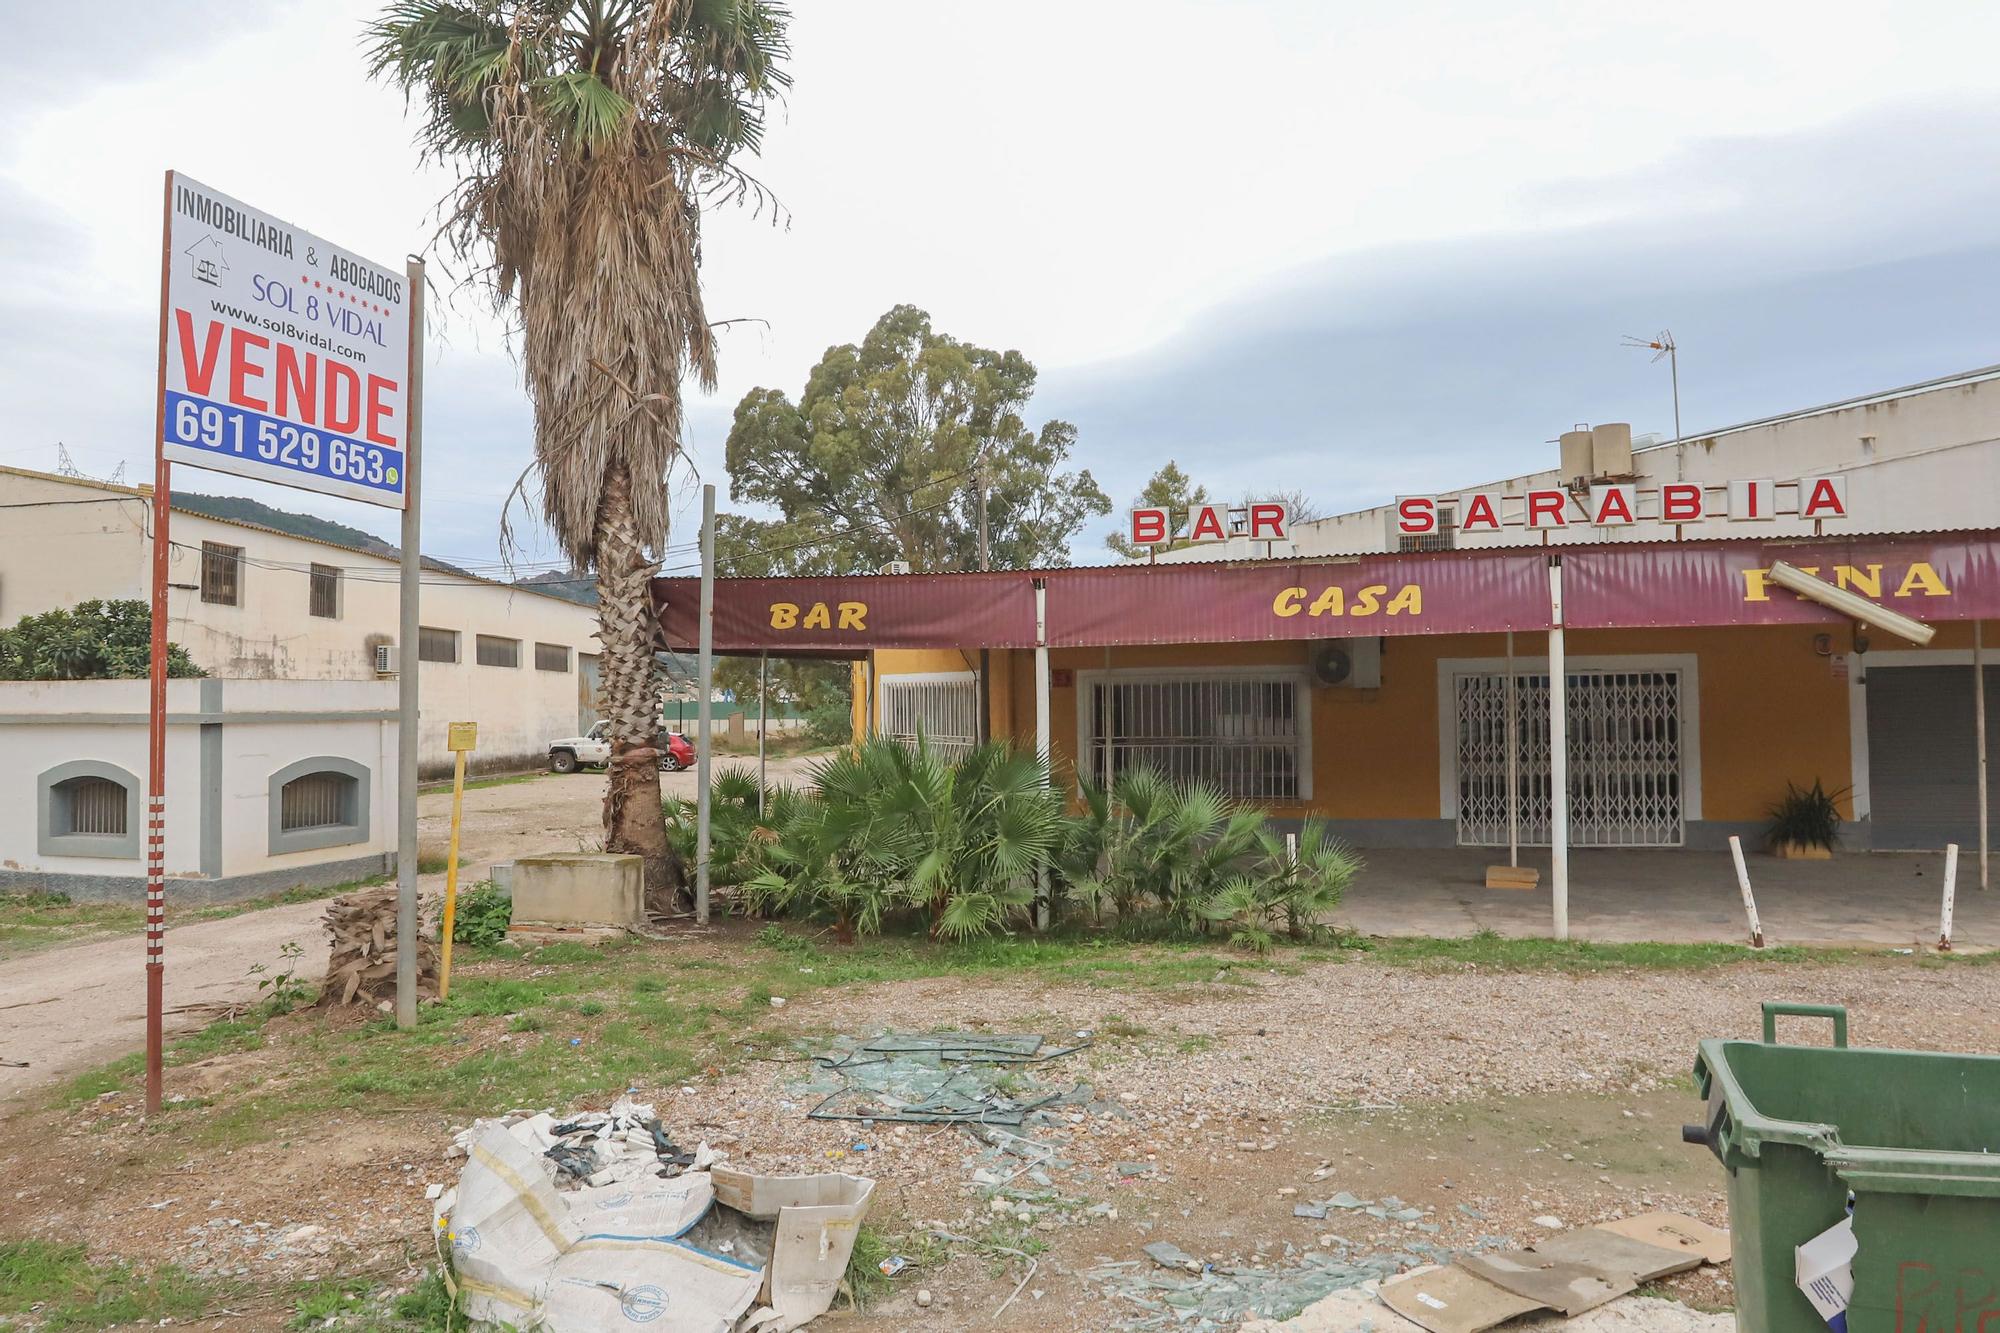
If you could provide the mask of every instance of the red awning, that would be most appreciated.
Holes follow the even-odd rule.
[[[715,645],[719,652],[857,656],[878,648],[1021,648],[1037,644],[1034,581],[1046,581],[1046,643],[1055,647],[1227,642],[1543,630],[1551,625],[1548,560],[1559,555],[1564,569],[1565,624],[1570,628],[1677,627],[1838,622],[1838,614],[1766,584],[1761,573],[1780,558],[1919,620],[2000,619],[2000,537],[1978,534],[1504,548],[1248,564],[1168,564],[962,574],[723,579],[716,584]],[[666,646],[688,651],[696,646],[698,579],[654,579],[653,593]]]

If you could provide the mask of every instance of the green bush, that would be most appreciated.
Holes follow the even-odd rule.
[[[489,947],[504,941],[511,919],[511,902],[489,881],[482,881],[458,897],[455,907],[453,943],[478,947]]]
[[[1787,845],[1832,849],[1839,840],[1840,817],[1837,801],[1846,788],[1829,793],[1817,778],[1809,790],[1788,782],[1785,796],[1768,808],[1769,824],[1766,831],[1766,844],[1774,850]]]
[[[848,745],[853,738],[853,715],[849,703],[823,705],[813,709],[806,716],[806,734],[811,744],[817,747]]]
[[[151,657],[151,613],[147,602],[135,599],[103,600],[91,598],[70,609],[58,609],[21,618],[12,628],[0,630],[0,680],[42,681],[97,679],[144,679],[149,673]],[[199,677],[207,674],[193,664],[182,647],[169,643],[167,674],[175,678]]]
[[[720,887],[741,884],[759,870],[757,855],[762,845],[770,840],[781,809],[796,796],[789,788],[774,785],[765,791],[765,813],[759,815],[759,783],[754,769],[738,763],[720,769],[711,780],[710,882]],[[663,803],[669,842],[684,864],[691,869],[696,863],[698,823],[696,801],[683,798],[668,798]]]

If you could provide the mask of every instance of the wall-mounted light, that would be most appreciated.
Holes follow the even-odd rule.
[[[1865,626],[1886,630],[1919,646],[1927,645],[1935,635],[1935,628],[1880,606],[1848,590],[1808,574],[1780,560],[1771,568],[1770,581],[1801,596],[1845,615]],[[1857,652],[1866,652],[1866,637],[1857,633],[1855,641]]]

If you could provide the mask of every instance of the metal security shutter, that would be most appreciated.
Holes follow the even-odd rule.
[[[882,718],[879,730],[914,749],[921,734],[933,753],[951,763],[960,760],[977,746],[979,700],[976,676],[969,674],[944,676],[883,677],[881,684]]]
[[[1973,680],[1971,666],[1866,667],[1867,716],[1872,846],[1878,849],[1938,849],[1952,841],[1969,848],[1977,845]],[[1986,668],[1989,757],[2000,752],[2000,668]],[[1989,790],[1991,828],[2000,829],[2000,782]]]

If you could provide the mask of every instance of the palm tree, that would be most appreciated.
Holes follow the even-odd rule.
[[[613,746],[604,812],[606,849],[646,856],[649,891],[675,888],[662,815],[654,740],[658,702],[652,663],[653,626],[648,581],[668,536],[667,474],[681,447],[683,376],[713,390],[716,352],[699,285],[701,209],[707,202],[766,199],[734,161],[759,145],[765,108],[787,88],[787,10],[776,0],[395,0],[367,30],[372,75],[390,80],[423,106],[419,142],[428,154],[461,173],[444,206],[444,236],[457,256],[489,279],[496,305],[517,311],[526,384],[534,406],[543,513],[565,555],[597,572],[603,693]]]

